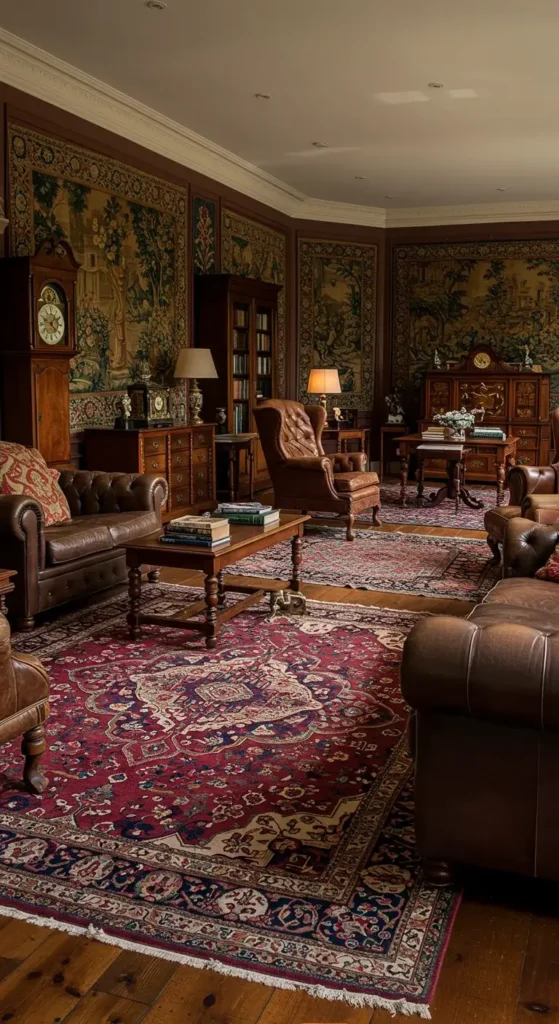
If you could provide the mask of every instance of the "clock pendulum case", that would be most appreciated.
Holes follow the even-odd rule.
[[[0,302],[4,311],[4,325],[0,337],[0,363],[2,379],[2,439],[38,448],[49,466],[61,469],[70,467],[69,363],[76,350],[75,325],[76,284],[79,267],[67,242],[48,239],[41,243],[34,256],[11,257],[0,260]]]

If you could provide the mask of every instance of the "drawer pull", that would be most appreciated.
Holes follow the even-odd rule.
[[[178,474],[176,478],[176,480],[179,484],[182,483],[183,479],[183,475],[182,474]]]
[[[151,465],[153,469],[158,469],[158,464],[156,460],[153,460]]]
[[[176,456],[175,463],[178,465],[182,465],[183,461],[181,456],[178,456],[177,458]]]
[[[159,446],[159,441],[155,439],[154,438],[151,442],[151,446],[153,450],[158,450]]]

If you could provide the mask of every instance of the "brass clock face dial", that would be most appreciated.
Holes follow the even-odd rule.
[[[65,298],[59,287],[53,284],[47,284],[42,288],[37,305],[37,328],[39,336],[42,342],[49,346],[57,345],[65,340],[66,332],[66,309]]]
[[[153,403],[155,411],[159,413],[163,410],[165,405],[163,396],[160,394],[155,395]]]
[[[475,356],[473,361],[476,368],[481,370],[486,369],[490,366],[491,362],[491,358],[488,353],[484,352],[478,352]]]

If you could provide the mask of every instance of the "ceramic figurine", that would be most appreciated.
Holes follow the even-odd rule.
[[[527,371],[532,371],[533,361],[530,354],[530,345],[526,344],[524,347],[525,352],[524,363],[523,369]]]
[[[440,357],[437,348],[435,348],[433,358],[434,365],[437,370],[441,369],[442,365]]]
[[[125,421],[127,421],[130,419],[132,408],[132,401],[129,395],[127,394],[123,396],[121,402],[122,412],[122,416]]]
[[[227,415],[225,407],[218,407],[216,410],[216,434],[222,434],[227,433]]]
[[[333,407],[332,411],[334,419],[337,423],[339,423],[343,422],[343,418],[341,409],[338,407]]]
[[[393,393],[386,396],[385,400],[388,410],[388,416],[387,420],[388,424],[404,424],[404,412],[399,398],[397,394]]]

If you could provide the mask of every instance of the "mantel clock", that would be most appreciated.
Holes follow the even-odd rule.
[[[4,329],[0,337],[0,356],[2,371],[3,436],[6,440],[37,447],[49,465],[60,469],[70,464],[69,379],[69,363],[76,350],[75,317],[76,291],[79,266],[67,242],[55,239],[45,239],[32,256],[9,257],[0,261],[0,302],[5,313]]]

